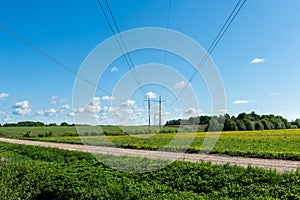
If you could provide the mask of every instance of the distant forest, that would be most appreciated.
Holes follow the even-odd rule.
[[[208,125],[210,125],[210,131],[218,130],[229,131],[233,131],[240,130],[238,131],[255,130],[264,130],[281,129],[300,128],[300,119],[290,122],[286,119],[281,116],[276,116],[271,114],[269,115],[259,115],[254,112],[249,113],[251,114],[241,113],[236,117],[226,114],[222,116],[205,116],[191,117],[188,119],[176,119],[165,122],[167,126],[190,125],[206,125],[206,132],[208,129]]]
[[[237,117],[227,114],[220,116],[205,116],[191,117],[188,119],[177,119],[171,120],[166,122],[166,126],[191,125],[206,125],[206,132],[210,127],[210,131],[218,130],[229,131],[233,131],[240,130],[238,131],[255,130],[264,130],[281,129],[300,128],[300,119],[296,119],[295,121],[290,122],[286,119],[281,116],[276,116],[272,114],[266,115],[259,115],[254,112],[248,113],[250,114],[244,113],[240,113]],[[67,122],[63,122],[59,124],[53,123],[46,124],[42,122],[26,121],[15,123],[6,123],[2,125],[0,123],[0,127],[33,127],[56,126],[75,126],[75,124],[68,124]]]
[[[13,123],[6,123],[2,125],[0,123],[0,128],[1,126],[6,127],[36,127],[53,126],[76,126],[73,124],[68,124],[67,122],[63,122],[58,125],[59,124],[53,123],[46,124],[42,122],[26,121],[21,121],[23,122]]]

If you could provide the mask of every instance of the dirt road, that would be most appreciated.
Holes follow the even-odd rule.
[[[220,164],[225,164],[227,163],[234,164],[245,167],[249,165],[266,168],[270,168],[275,169],[280,172],[289,171],[295,171],[300,165],[300,161],[279,160],[271,159],[263,159],[253,158],[239,157],[223,156],[219,156],[203,154],[183,154],[172,152],[151,151],[143,150],[126,149],[110,147],[106,147],[86,145],[80,145],[60,143],[20,140],[4,138],[0,138],[0,141],[5,142],[20,144],[39,146],[50,147],[54,147],[62,149],[88,152],[116,155],[125,155],[145,157],[156,159],[182,160],[191,162],[204,161],[209,161],[213,163]]]

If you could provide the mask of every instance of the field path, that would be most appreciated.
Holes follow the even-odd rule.
[[[69,144],[63,143],[45,142],[24,140],[20,140],[4,138],[0,138],[0,141],[5,142],[19,144],[39,146],[48,147],[54,147],[62,149],[68,150],[98,153],[104,154],[119,155],[126,155],[133,156],[146,157],[154,159],[182,160],[192,162],[205,161],[209,161],[216,164],[227,164],[225,163],[235,164],[240,166],[247,167],[248,165],[270,169],[270,168],[275,169],[279,172],[290,171],[296,171],[297,168],[300,167],[300,161],[281,160],[271,159],[263,159],[242,157],[226,156],[219,156],[204,154],[184,154],[172,152],[151,151],[145,150],[123,149],[124,148],[109,147],[86,145]]]

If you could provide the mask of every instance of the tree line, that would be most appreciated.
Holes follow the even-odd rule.
[[[67,122],[63,122],[59,124],[53,123],[46,124],[42,122],[28,121],[21,121],[23,122],[13,123],[6,123],[2,125],[0,123],[0,128],[1,126],[6,127],[37,127],[54,126],[76,126],[73,124],[68,124]]]
[[[188,119],[176,119],[165,122],[167,126],[182,125],[206,125],[206,131],[222,130],[225,131],[233,131],[240,130],[238,131],[255,130],[264,130],[281,129],[300,128],[300,119],[296,119],[295,121],[290,122],[286,119],[281,116],[276,116],[272,114],[266,115],[259,115],[254,112],[248,113],[250,114],[244,113],[240,113],[237,117],[227,114],[220,116],[205,116],[191,117]]]

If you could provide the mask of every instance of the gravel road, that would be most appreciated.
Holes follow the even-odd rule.
[[[279,172],[290,171],[296,171],[297,168],[300,167],[300,161],[281,160],[273,159],[267,159],[249,158],[243,157],[223,156],[219,156],[204,154],[184,154],[172,152],[151,151],[145,150],[124,149],[120,148],[85,145],[67,144],[63,143],[45,142],[36,141],[20,140],[4,138],[0,138],[0,141],[18,144],[30,145],[39,146],[50,147],[54,147],[67,150],[72,150],[97,153],[105,154],[118,155],[125,155],[145,157],[156,159],[181,160],[192,162],[205,161],[209,161],[216,164],[224,164],[228,163],[246,167],[249,165],[254,166],[270,169],[270,168],[275,169]]]

